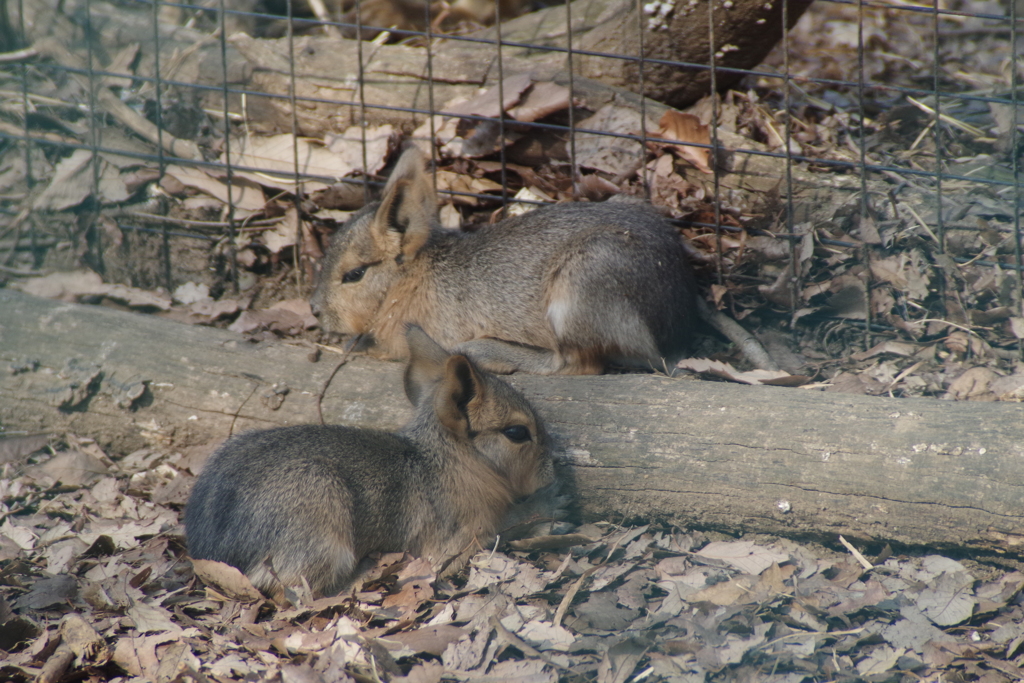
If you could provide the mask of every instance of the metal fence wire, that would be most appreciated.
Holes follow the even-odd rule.
[[[402,144],[417,144],[432,157],[445,226],[471,226],[551,201],[599,201],[619,192],[647,197],[670,213],[688,238],[711,300],[740,318],[819,336],[823,358],[830,353],[829,336],[843,334],[868,349],[884,336],[919,340],[961,329],[1008,361],[1019,357],[1024,328],[1022,269],[1024,6],[1019,0],[856,1],[588,0],[545,6],[525,0],[345,0],[205,0],[196,4],[139,0],[0,0],[0,272],[8,281],[87,265],[107,282],[180,293],[183,285],[203,286],[213,299],[242,296],[257,276],[274,281],[279,296],[308,294],[322,246],[331,230],[378,191]]]

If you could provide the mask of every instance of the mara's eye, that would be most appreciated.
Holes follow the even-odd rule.
[[[506,438],[515,443],[522,443],[528,441],[531,437],[529,429],[523,425],[514,425],[502,429],[502,432]]]
[[[360,281],[364,276],[368,266],[367,265],[363,265],[350,270],[343,275],[342,279],[342,283],[351,283]]]

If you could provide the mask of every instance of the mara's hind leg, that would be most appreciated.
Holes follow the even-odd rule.
[[[560,372],[565,364],[561,356],[551,349],[529,346],[492,338],[480,338],[458,344],[452,351],[467,355],[482,368],[495,374],[507,374],[518,371],[540,374],[554,374]]]
[[[346,587],[355,572],[356,560],[350,548],[337,546],[326,539],[312,547],[308,547],[301,551],[293,550],[285,550],[275,553],[250,570],[247,575],[253,585],[265,593],[274,596],[283,593],[283,586],[302,586],[303,578],[316,595],[331,595]]]
[[[303,578],[316,595],[331,595],[346,587],[354,576],[358,559],[355,555],[353,538],[343,522],[325,525],[307,517],[303,519],[298,517],[282,531],[281,537],[276,541],[258,565],[250,568],[246,573],[255,586],[266,593],[275,595],[283,590],[283,586],[302,586]],[[323,501],[312,500],[313,507]],[[314,535],[312,528],[321,532]],[[331,506],[326,504],[327,512]]]
[[[544,375],[555,374],[602,374],[607,366],[607,359],[617,360],[620,354],[615,350],[610,353],[602,349],[594,348],[578,348],[568,347],[558,351],[519,344],[491,338],[483,338],[461,343],[453,349],[453,353],[462,353],[468,356],[482,368],[496,374],[509,374],[515,372],[525,372]]]
[[[588,275],[575,276],[571,269],[564,269],[552,279],[548,289],[546,316],[558,342],[558,351],[565,361],[560,371],[565,374],[598,374],[604,372],[610,363],[639,367],[661,368],[661,359],[655,341],[648,324],[634,303],[612,282],[598,282]]]

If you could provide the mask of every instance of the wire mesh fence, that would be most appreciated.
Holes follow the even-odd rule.
[[[417,144],[433,159],[444,225],[467,228],[553,201],[602,201],[617,193],[645,197],[669,213],[688,239],[711,301],[755,329],[774,329],[802,338],[803,362],[820,367],[885,340],[914,343],[886,384],[930,348],[930,358],[990,358],[1004,374],[1017,369],[1024,330],[1021,251],[1024,41],[1020,2],[789,2],[584,0],[544,7],[520,0],[302,2],[214,1],[201,3],[7,0],[0,16],[0,270],[11,281],[87,266],[108,283],[163,290],[167,308],[196,302],[170,294],[192,285],[214,300],[244,300],[249,305],[308,294],[325,238],[378,191],[402,144]],[[939,393],[949,387],[925,378],[904,393]]]

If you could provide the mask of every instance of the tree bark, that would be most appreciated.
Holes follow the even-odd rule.
[[[570,46],[582,53],[574,56],[574,73],[612,87],[622,88],[675,108],[684,108],[712,92],[711,56],[714,51],[715,87],[719,92],[730,88],[746,75],[742,71],[756,68],[782,38],[784,21],[788,31],[804,13],[813,0],[719,0],[671,1],[637,3],[633,0],[576,0],[569,9],[558,5],[502,24],[502,41],[565,49]],[[556,62],[534,48],[505,48],[506,55],[550,61],[566,68],[566,59],[560,55]],[[473,35],[495,39],[498,33],[493,28]],[[572,31],[566,30],[570,13],[573,19]]]
[[[870,541],[1021,555],[1024,515],[1020,493],[1024,485],[1024,405],[1002,403],[956,403],[925,399],[889,399],[771,387],[752,387],[642,375],[546,377],[511,376],[543,416],[572,472],[583,517],[619,520],[659,518],[687,527],[832,540],[838,533]],[[252,343],[229,331],[184,325],[152,316],[40,299],[0,289],[0,355],[11,370],[0,375],[0,421],[7,433],[72,431],[95,439],[116,454],[157,442],[174,450],[221,439],[233,431],[316,421],[316,396],[340,356],[330,354],[318,363],[309,362],[309,346],[275,342]],[[327,422],[391,429],[400,425],[410,414],[401,390],[401,365],[356,356],[339,371],[322,402]]]

